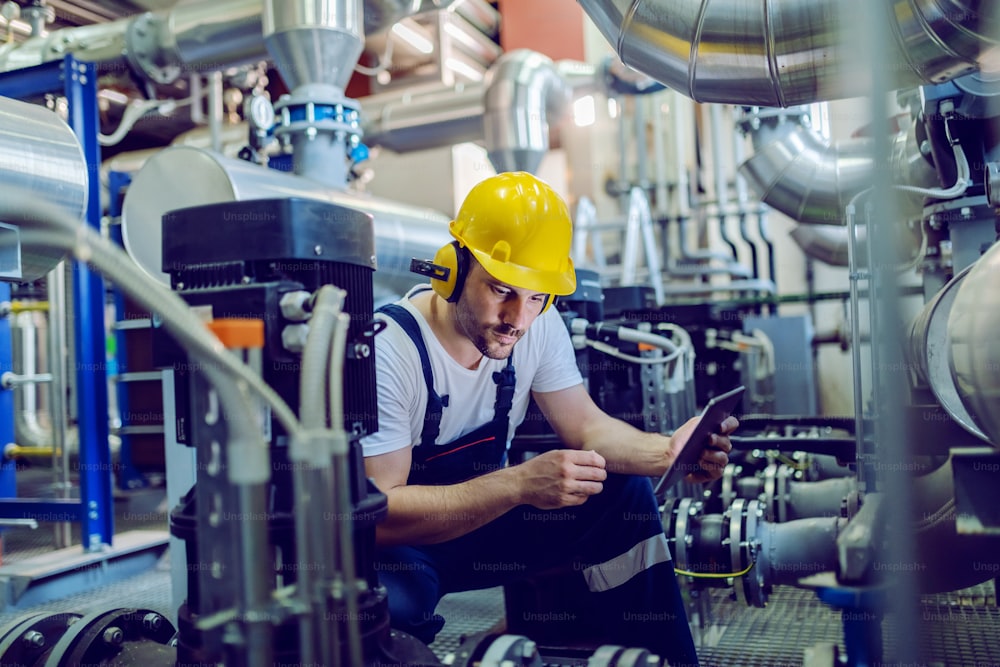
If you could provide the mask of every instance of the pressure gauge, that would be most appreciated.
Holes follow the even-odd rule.
[[[269,99],[265,95],[255,94],[249,97],[245,105],[245,115],[249,124],[253,130],[266,134],[273,127],[275,120],[275,111]]]

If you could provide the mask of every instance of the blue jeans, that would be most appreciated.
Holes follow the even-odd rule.
[[[434,611],[443,594],[499,586],[560,566],[579,572],[584,595],[566,613],[555,613],[530,621],[572,623],[576,628],[592,625],[618,645],[646,647],[674,665],[698,665],[698,661],[675,575],[669,558],[651,485],[645,477],[609,475],[602,491],[579,506],[547,510],[522,505],[469,534],[442,544],[378,549],[375,562],[380,582],[387,587],[392,626],[430,644],[445,623]]]

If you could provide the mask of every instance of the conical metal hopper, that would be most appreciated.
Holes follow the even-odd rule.
[[[263,15],[263,33],[268,50],[289,89],[294,90],[309,84],[325,84],[344,90],[364,46],[363,4],[361,0],[266,0]]]

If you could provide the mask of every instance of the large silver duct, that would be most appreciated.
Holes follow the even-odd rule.
[[[871,67],[859,61],[860,51],[852,45],[850,19],[865,16],[865,5],[874,0],[791,0],[783,2],[759,0],[580,0],[580,4],[625,63],[697,101],[781,107],[866,95],[870,89]],[[979,68],[997,42],[997,8],[981,0],[881,0],[894,29],[885,37],[891,44],[887,71],[894,73],[896,88],[944,81]]]
[[[283,197],[301,197],[326,201],[364,211],[373,215],[377,263],[375,278],[377,299],[401,293],[420,280],[408,271],[411,258],[433,257],[435,252],[450,239],[446,228],[451,219],[439,212],[348,192],[304,178],[190,147],[170,147],[150,158],[133,179],[124,199],[122,223],[125,246],[131,256],[147,273],[166,284],[169,277],[162,272],[161,256],[162,246],[161,217],[170,210],[214,203]]]
[[[866,139],[855,139],[841,142],[829,142],[809,125],[807,112],[784,112],[771,110],[741,119],[741,126],[752,135],[755,153],[739,167],[740,174],[746,178],[763,202],[799,222],[813,224],[843,225],[846,206],[855,195],[870,187],[875,162],[871,152],[871,142]],[[921,187],[938,186],[936,171],[920,152],[915,132],[912,127],[909,132],[899,132],[894,142],[890,166],[894,182]]]
[[[755,154],[739,165],[739,172],[750,184],[763,202],[804,225],[792,231],[792,238],[804,252],[815,259],[834,266],[847,266],[848,234],[843,224],[846,206],[853,197],[869,187],[875,165],[869,139],[856,139],[834,143],[827,140],[810,126],[804,113],[770,111],[770,118],[757,113],[741,121],[742,128],[752,136]],[[929,188],[939,186],[937,172],[919,149],[914,124],[908,131],[898,133],[894,140],[889,166],[894,181],[901,184]],[[914,203],[911,213],[919,213],[919,199],[911,195],[903,201]]]
[[[549,146],[549,117],[557,121],[569,104],[571,90],[562,78],[552,60],[541,54],[524,48],[504,54],[488,72],[485,98],[484,131],[489,158],[498,172],[513,171],[535,172]]]
[[[1000,446],[1000,338],[997,334],[1000,323],[1000,291],[997,286],[1000,275],[1000,243],[995,243],[971,268],[959,287],[947,321],[947,334],[950,339],[950,368],[959,397],[973,419],[995,446]]]
[[[970,265],[953,277],[926,305],[910,326],[909,345],[906,349],[910,361],[922,382],[928,386],[939,403],[959,425],[972,434],[988,442],[989,440],[963,402],[955,379],[952,373],[950,361],[952,346],[949,330],[949,322],[956,303],[956,298],[964,281],[974,265]]]
[[[81,145],[72,131],[55,113],[43,107],[0,97],[0,200],[29,193],[36,198],[45,200],[65,210],[71,215],[83,220],[87,205],[88,169]],[[41,278],[64,257],[64,253],[48,249],[31,248],[21,250],[19,274],[6,277],[29,281]]]
[[[598,75],[594,67],[573,63],[556,64],[544,55],[530,50],[522,49],[503,54],[489,69],[483,83],[431,88],[422,90],[384,93],[360,99],[366,143],[404,152],[469,141],[483,141],[496,171],[535,171],[549,147],[549,126],[558,123],[567,108],[574,86],[598,85]],[[563,75],[564,71],[572,74],[572,83]]]
[[[0,72],[20,69],[63,58],[68,53],[73,53],[80,60],[103,62],[126,59],[137,74],[157,83],[170,83],[186,72],[213,71],[244,63],[267,59],[269,54],[262,37],[264,0],[215,0],[184,3],[165,10],[150,12],[117,21],[54,31],[48,35],[31,38],[20,44],[12,43],[0,47]],[[373,33],[386,28],[405,16],[434,9],[446,9],[457,0],[368,0],[365,5],[363,26],[358,26],[358,33]],[[319,13],[345,1],[305,3]],[[296,4],[290,1],[277,3],[281,6]]]
[[[363,119],[362,126],[367,145],[381,146],[400,153],[465,142],[480,141],[483,137],[484,89],[481,83],[440,87],[436,86],[424,90],[392,91],[360,98]]]

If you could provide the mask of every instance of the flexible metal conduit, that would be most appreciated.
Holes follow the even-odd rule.
[[[781,2],[761,0],[580,0],[580,4],[625,63],[698,101],[782,107],[868,94],[872,69],[860,61],[861,51],[850,44],[850,21],[864,15],[865,5],[872,0],[793,0]],[[882,0],[891,25],[888,71],[893,71],[897,88],[940,82],[977,69],[987,50],[996,43],[998,9],[978,0]]]

